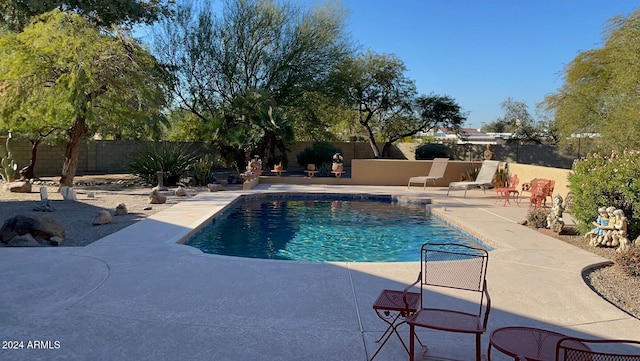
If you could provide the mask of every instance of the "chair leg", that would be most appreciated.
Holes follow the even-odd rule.
[[[410,328],[409,336],[410,340],[409,341],[409,361],[414,361],[414,350],[415,344],[414,340],[415,334],[415,327],[413,324],[409,324],[409,330]]]
[[[481,348],[481,334],[476,334],[476,361],[482,361]]]

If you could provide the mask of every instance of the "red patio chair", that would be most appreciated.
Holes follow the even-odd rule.
[[[416,336],[416,327],[420,327],[449,332],[471,334],[475,335],[476,361],[481,361],[481,335],[486,332],[490,308],[490,299],[486,284],[486,277],[488,254],[486,250],[465,245],[452,243],[424,243],[421,249],[421,271],[418,281],[404,290],[408,292],[411,287],[420,283],[421,292],[421,308],[406,320],[410,328],[410,334],[409,361],[415,361],[414,341]],[[422,353],[426,352],[425,346]]]

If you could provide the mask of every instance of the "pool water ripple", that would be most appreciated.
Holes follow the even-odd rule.
[[[200,232],[184,243],[198,248],[207,253],[242,257],[310,261],[388,262],[419,261],[421,245],[426,242],[462,242],[478,246],[480,241],[463,231],[448,225],[434,217],[429,217],[429,209],[424,205],[411,205],[392,202],[390,198],[386,201],[351,199],[321,199],[249,199],[241,201],[234,207],[218,217]]]

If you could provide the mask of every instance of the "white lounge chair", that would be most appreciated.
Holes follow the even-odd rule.
[[[475,181],[467,181],[453,182],[449,184],[449,188],[447,194],[447,196],[452,189],[465,189],[464,197],[466,197],[467,190],[473,188],[482,188],[486,193],[486,187],[492,185],[493,178],[498,168],[500,162],[493,160],[485,160],[482,164],[479,172],[477,176]]]
[[[426,188],[427,181],[432,180],[435,186],[436,180],[443,179],[444,175],[449,159],[447,158],[434,158],[428,176],[420,176],[410,177],[407,188],[409,189],[411,184],[419,183],[423,184],[423,189],[427,189]]]

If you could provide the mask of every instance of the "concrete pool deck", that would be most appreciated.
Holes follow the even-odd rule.
[[[419,269],[418,263],[318,263],[246,259],[204,254],[194,248],[175,243],[240,194],[263,192],[335,192],[427,196],[433,199],[433,209],[498,247],[490,253],[487,281],[492,302],[488,333],[483,336],[483,349],[486,353],[490,331],[503,326],[514,325],[539,327],[575,336],[635,339],[640,341],[640,322],[596,295],[582,280],[581,272],[584,268],[607,260],[518,224],[526,216],[527,206],[495,204],[494,191],[470,190],[465,199],[459,190],[446,197],[446,188],[429,188],[424,193],[420,187],[343,186],[262,184],[250,191],[203,193],[85,247],[37,248],[0,248],[0,263],[3,267],[3,281],[0,286],[0,338],[4,341],[23,341],[24,349],[0,350],[0,360],[367,360],[378,347],[374,342],[386,328],[370,307],[382,288],[401,289],[415,280]],[[429,355],[470,361],[474,348],[473,336],[421,330],[421,337],[430,347]],[[407,355],[397,339],[392,338],[375,360],[406,360]],[[494,349],[492,360],[508,360]],[[45,349],[26,349],[31,344]]]

